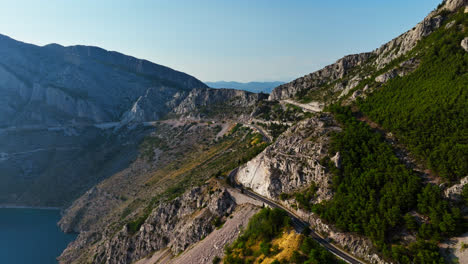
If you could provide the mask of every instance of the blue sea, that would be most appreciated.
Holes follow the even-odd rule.
[[[65,234],[56,226],[60,218],[60,211],[48,209],[0,208],[0,263],[5,264],[50,264],[57,263],[56,259],[71,241],[75,239],[77,235],[71,234]]]

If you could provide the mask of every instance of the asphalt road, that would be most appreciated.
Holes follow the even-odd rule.
[[[238,168],[235,168],[229,175],[232,184],[235,188],[240,190],[244,194],[273,208],[278,208],[286,211],[292,220],[292,223],[296,230],[304,230],[305,227],[309,226],[309,224],[301,219],[293,213],[288,209],[277,203],[257,194],[254,192],[244,188],[235,180],[235,175],[237,174]],[[348,263],[355,264],[359,264],[364,263],[341,249],[335,246],[328,241],[323,238],[313,230],[311,229],[309,236],[319,243],[324,247],[330,252],[341,259]]]

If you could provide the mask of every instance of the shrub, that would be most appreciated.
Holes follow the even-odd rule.
[[[214,264],[219,264],[221,262],[221,258],[219,256],[215,256],[212,262]]]

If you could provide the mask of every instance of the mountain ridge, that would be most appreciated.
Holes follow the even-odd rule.
[[[427,36],[440,26],[442,22],[442,17],[438,14],[445,10],[452,12],[466,6],[468,1],[464,0],[444,0],[436,9],[429,14],[419,23],[411,29],[377,48],[373,51],[347,55],[333,63],[317,71],[311,73],[275,88],[270,95],[270,100],[280,100],[294,98],[296,95],[302,97],[308,97],[307,92],[310,96],[309,101],[316,100],[334,101],[338,97],[344,97],[351,89],[352,91],[365,76],[351,76],[347,78],[349,71],[358,70],[359,66],[368,60],[373,59],[372,66],[378,70],[382,69],[392,61],[410,51],[422,37]],[[324,95],[323,89],[330,85],[334,85],[332,99]]]
[[[0,105],[5,108],[4,114],[0,116],[0,121],[19,123],[60,123],[67,122],[67,118],[59,115],[69,115],[69,119],[75,118],[97,122],[105,122],[118,121],[124,111],[128,111],[133,103],[150,87],[169,87],[173,90],[169,97],[181,90],[191,90],[195,88],[207,88],[207,86],[195,78],[184,73],[173,70],[167,67],[96,47],[82,46],[74,46],[66,47],[55,45],[41,47],[16,41],[8,37],[3,37],[4,41],[0,42],[0,52],[2,56],[0,64],[4,81],[0,86],[0,92],[5,95]],[[52,107],[59,111],[54,114],[44,108],[44,112],[50,115],[41,117],[31,113],[32,109],[28,108],[28,104],[33,104],[35,109]],[[4,115],[20,110],[22,114],[12,121]],[[21,89],[14,89],[15,85]]]

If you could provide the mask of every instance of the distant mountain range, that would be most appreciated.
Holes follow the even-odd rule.
[[[218,82],[205,82],[206,85],[213,88],[228,88],[249,91],[249,92],[260,93],[260,92],[267,93],[271,93],[273,89],[285,83],[283,82],[278,81],[272,82],[247,82],[249,83],[233,82],[220,81]]]

